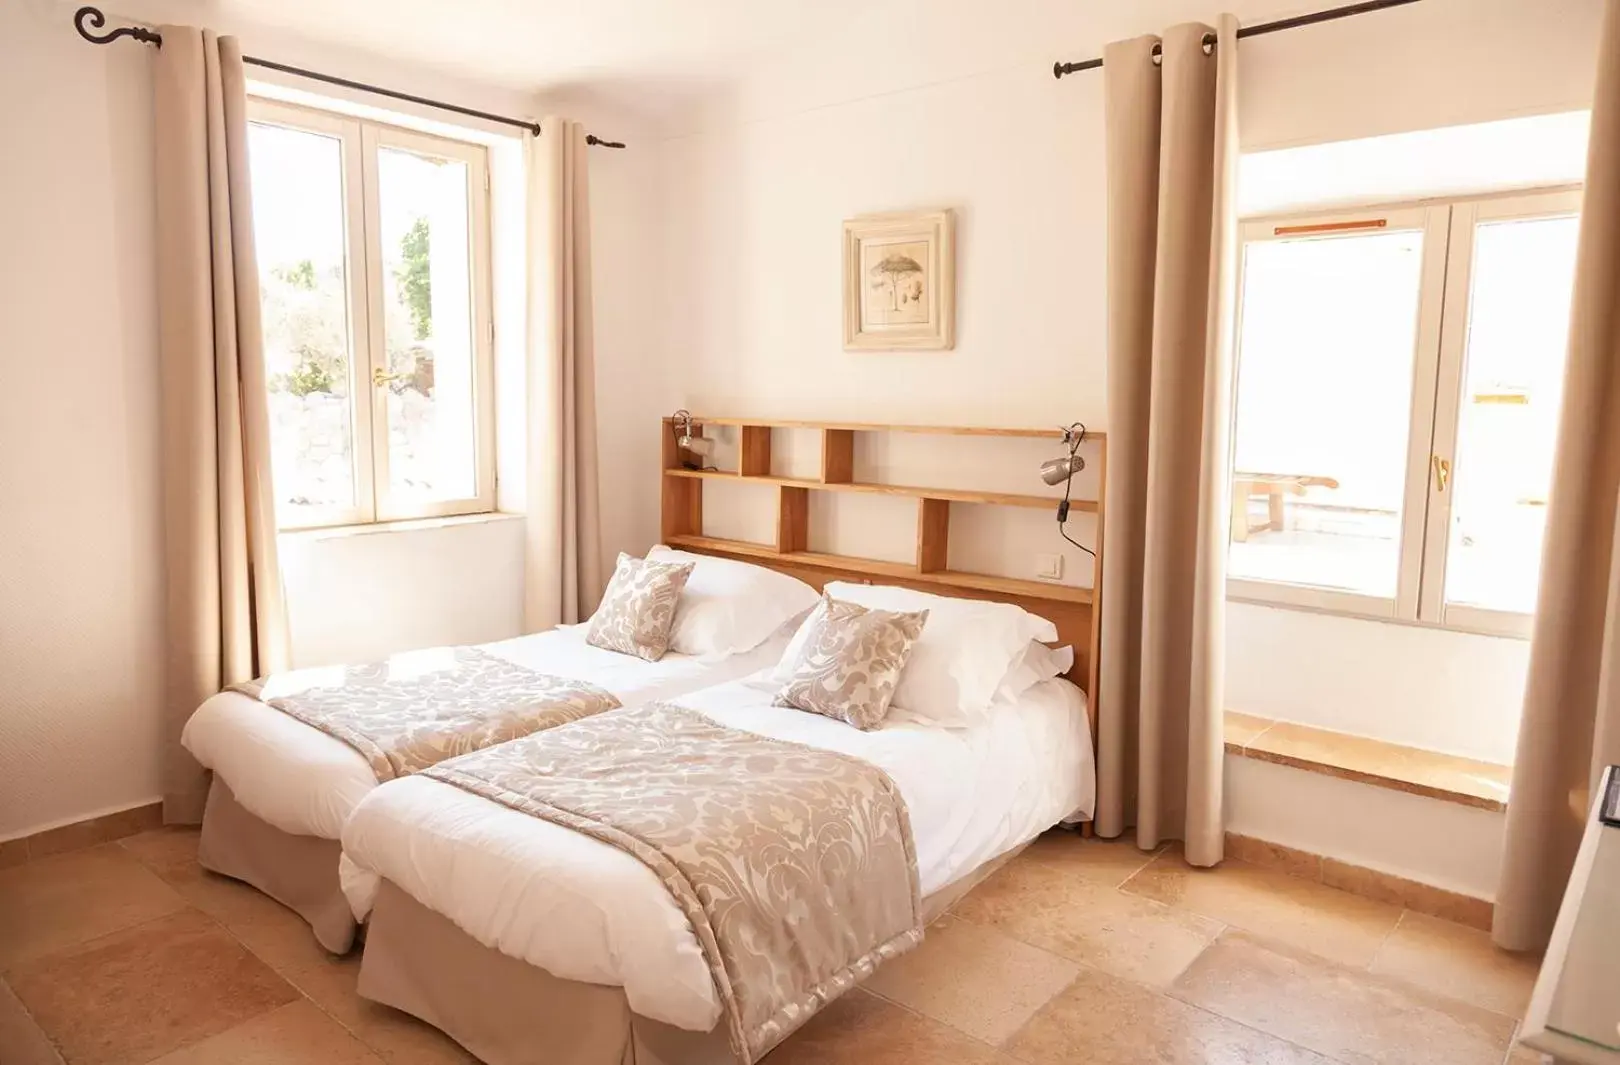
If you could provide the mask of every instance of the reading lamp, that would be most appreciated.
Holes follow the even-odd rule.
[[[676,411],[672,417],[672,430],[676,435],[676,445],[678,449],[683,450],[701,459],[711,456],[715,446],[714,441],[701,435],[693,435],[693,418],[689,411],[682,409]]]
[[[1085,460],[1076,454],[1086,432],[1084,425],[1077,423],[1062,430],[1062,443],[1069,448],[1068,454],[1042,463],[1041,468],[1041,477],[1047,485],[1052,486],[1071,480],[1074,475],[1085,468]]]
[[[1085,468],[1085,461],[1077,452],[1085,439],[1087,430],[1083,423],[1076,422],[1062,430],[1062,442],[1067,448],[1067,454],[1043,462],[1040,468],[1041,477],[1047,485],[1055,486],[1061,482],[1064,486],[1064,495],[1058,506],[1057,519],[1061,536],[1071,544],[1095,558],[1095,552],[1070,537],[1066,530],[1070,507],[1070,496],[1073,476]]]

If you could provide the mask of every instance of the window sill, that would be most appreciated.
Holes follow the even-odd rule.
[[[1496,812],[1506,810],[1511,775],[1510,767],[1227,710],[1224,718],[1226,753]]]
[[[1445,632],[1526,641],[1530,640],[1532,615],[1456,608],[1460,620],[1449,618],[1443,623],[1411,619],[1335,603],[1329,598],[1342,593],[1292,586],[1278,586],[1288,591],[1265,593],[1254,591],[1253,585],[1263,582],[1229,581],[1226,602],[1239,604]]]
[[[282,540],[315,541],[379,534],[399,533],[453,527],[488,524],[524,520],[524,514],[505,512],[488,512],[475,514],[357,524],[352,525],[282,530],[278,535]]]

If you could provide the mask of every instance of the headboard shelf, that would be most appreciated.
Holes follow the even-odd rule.
[[[893,584],[949,595],[1011,602],[1053,621],[1062,642],[1074,646],[1077,663],[1068,676],[1094,696],[1097,690],[1098,588],[966,571],[949,567],[953,503],[1057,511],[1059,496],[898,484],[856,479],[856,439],[863,434],[913,433],[971,437],[1007,437],[1060,442],[1059,429],[1016,429],[768,419],[692,417],[688,420],[663,419],[661,538],[671,546],[754,562],[794,575],[818,588],[833,580]],[[855,557],[811,549],[811,504],[817,493],[858,493],[915,499],[915,555],[910,562]],[[773,489],[776,507],[774,544],[705,535],[704,486],[710,483],[752,484]],[[776,476],[773,470],[773,430],[808,430],[820,433],[819,478]],[[707,461],[678,447],[683,430],[701,435],[704,426],[736,428],[736,471],[705,468]],[[1101,433],[1086,433],[1087,461],[1095,469],[1096,499],[1072,498],[1070,511],[1096,514],[1093,548],[1100,554],[1104,489],[1106,484],[1106,440]],[[1093,585],[1100,583],[1100,565],[1093,568]]]
[[[715,470],[670,469],[665,471],[667,476],[773,485],[819,491],[849,492],[935,499],[948,502],[1021,507],[1046,510],[1055,509],[1060,497],[984,491],[883,484],[870,482],[832,482]],[[1092,500],[1071,500],[1071,511],[1094,512],[1098,504]]]

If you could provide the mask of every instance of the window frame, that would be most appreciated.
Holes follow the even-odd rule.
[[[494,320],[492,307],[489,155],[487,146],[322,109],[249,95],[247,121],[335,138],[341,149],[345,237],[344,283],[347,291],[349,361],[349,399],[355,505],[350,507],[303,508],[297,519],[284,518],[277,498],[277,531],[288,532],[489,513],[496,511],[494,360]],[[473,452],[475,493],[470,497],[423,501],[403,501],[390,490],[387,391],[374,375],[388,372],[384,311],[383,255],[379,235],[373,256],[373,234],[380,234],[381,200],[377,159],[383,147],[463,162],[467,171],[469,294],[472,337]]]
[[[1236,398],[1241,355],[1246,249],[1251,242],[1299,236],[1279,231],[1297,227],[1346,226],[1346,234],[1371,231],[1369,224],[1383,220],[1387,228],[1422,228],[1424,235],[1402,512],[1396,596],[1388,598],[1319,586],[1229,576],[1228,600],[1486,635],[1529,638],[1532,615],[1444,602],[1452,491],[1440,488],[1433,473],[1438,458],[1455,465],[1466,362],[1475,228],[1481,222],[1561,216],[1580,209],[1581,187],[1566,186],[1354,206],[1308,213],[1258,215],[1240,220],[1238,272],[1232,342],[1232,388]],[[1238,411],[1233,403],[1234,440]]]

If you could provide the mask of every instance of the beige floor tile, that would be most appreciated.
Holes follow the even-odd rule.
[[[869,990],[993,1045],[1001,1043],[1030,1018],[1045,1003],[1060,992],[1080,971],[1080,965],[957,917],[946,917],[929,928],[923,946],[883,966],[864,986]]]
[[[329,958],[315,965],[287,973],[287,978],[306,995],[391,1065],[477,1065],[477,1060],[445,1034],[407,1014],[363,999],[356,991],[361,955],[357,951],[344,958]]]
[[[1290,875],[1277,869],[1264,869],[1231,859],[1214,870],[1189,867],[1178,852],[1168,851],[1126,883],[1123,890],[1254,932],[1263,936],[1306,948],[1335,961],[1363,967],[1370,963],[1402,914],[1400,907],[1363,898]]]
[[[1206,951],[1172,987],[1173,996],[1342,1061],[1370,1065],[1501,1065],[1516,1025],[1511,1019],[1380,976],[1334,964],[1305,951],[1230,931]]]
[[[1012,1065],[1011,1059],[947,1026],[857,990],[833,1002],[768,1056],[769,1065],[966,1065]]]
[[[1036,861],[1059,866],[1070,875],[1103,885],[1117,887],[1152,861],[1155,852],[1142,852],[1128,836],[1113,840],[1081,837],[1077,834],[1060,830],[1044,833],[1013,862]]]
[[[199,832],[193,828],[164,828],[124,840],[120,845],[171,886],[190,903],[219,922],[274,969],[281,973],[318,964],[330,956],[319,944],[307,923],[292,911],[248,884],[203,869],[196,859]]]
[[[122,839],[117,844],[165,880],[183,879],[202,868],[196,863],[200,831],[197,827],[172,826],[159,828]]]
[[[9,978],[18,997],[61,1051],[69,1065],[134,1065],[218,1033],[297,999],[297,992],[207,917],[185,910],[21,966]]]
[[[33,959],[184,909],[186,900],[115,845],[110,844],[33,861],[0,872],[0,970],[8,970]]]
[[[196,855],[199,832],[193,828],[165,828],[124,839],[119,845],[168,884],[194,906],[220,921],[250,920],[263,912],[262,903],[269,900],[258,890],[244,883],[206,870],[198,863]]]
[[[1139,1065],[1148,1062],[1168,1065],[1331,1065],[1328,1058],[1137,984],[1088,969],[1063,994],[1046,1006],[1003,1047],[1008,1054],[1031,1065]]]
[[[309,1000],[301,999],[197,1043],[159,1058],[151,1065],[327,1065],[382,1065],[382,1061],[336,1021]]]
[[[957,904],[952,913],[1060,956],[1155,986],[1167,986],[1223,929],[1219,922],[1093,882],[1058,863],[1033,860],[1012,863]]]
[[[1516,1043],[1508,1055],[1504,1065],[1553,1065],[1553,1058]]]
[[[277,972],[287,973],[323,963],[332,957],[318,941],[308,923],[295,912],[255,890],[242,885],[253,897],[234,900],[229,913],[218,918],[228,931]]]
[[[0,1061],[7,1065],[63,1065],[62,1058],[43,1031],[4,981],[0,981]]]
[[[1490,1010],[1517,1018],[1522,1016],[1541,964],[1538,957],[1511,953],[1495,948],[1486,932],[1409,911],[1380,950],[1371,968],[1375,971]]]

